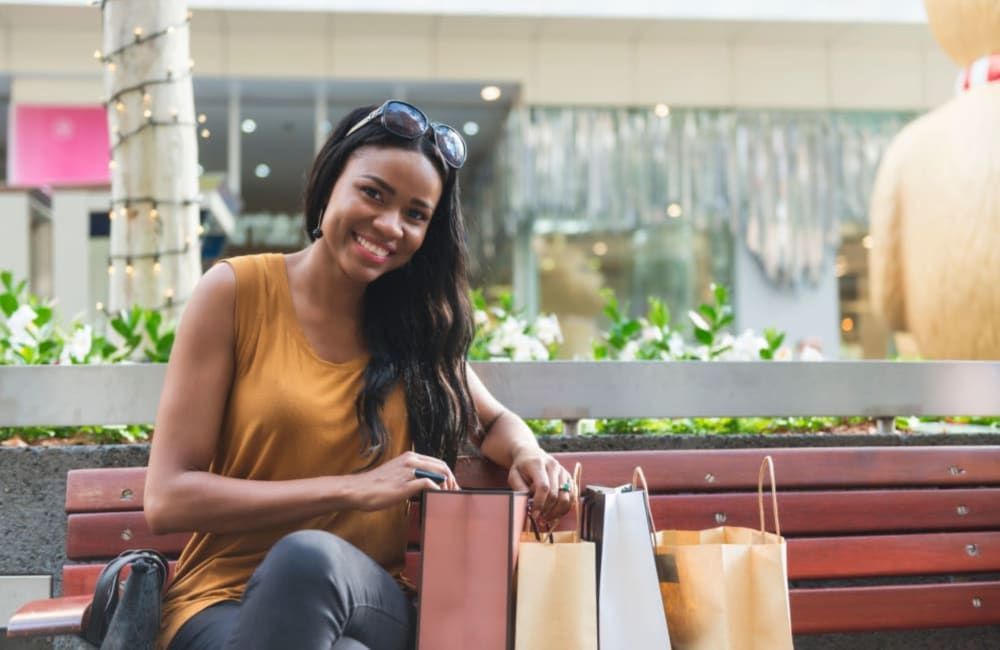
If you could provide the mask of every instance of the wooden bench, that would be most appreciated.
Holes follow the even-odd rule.
[[[566,466],[583,462],[585,484],[619,485],[629,481],[635,464],[645,468],[657,528],[703,529],[721,525],[757,526],[756,482],[759,463],[766,453],[775,459],[782,531],[787,539],[793,629],[796,634],[1000,625],[1000,466],[1000,447],[949,447],[875,447],[744,450],[599,452],[556,454]],[[144,468],[70,470],[67,481],[67,563],[62,570],[63,597],[28,603],[8,623],[9,638],[79,633],[94,584],[103,563],[124,549],[154,547],[175,559],[189,535],[151,536],[142,515]],[[463,457],[456,472],[465,487],[503,487],[506,473],[485,461]],[[419,576],[419,508],[412,508],[406,574]]]

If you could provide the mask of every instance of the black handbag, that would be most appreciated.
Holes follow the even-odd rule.
[[[153,650],[158,632],[160,619],[160,603],[168,571],[167,561],[162,554],[154,550],[127,550],[105,566],[98,579],[86,622],[81,635],[85,640],[103,650]],[[121,589],[120,573],[128,566],[132,569]]]

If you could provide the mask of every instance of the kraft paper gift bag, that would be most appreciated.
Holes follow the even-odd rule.
[[[665,650],[671,647],[655,566],[652,518],[646,492],[638,487],[642,469],[636,468],[632,484],[614,488],[588,486],[584,496],[583,538],[596,542],[598,591],[598,630],[600,650]]]
[[[664,607],[674,648],[680,650],[789,650],[793,649],[787,575],[786,544],[780,533],[772,459],[768,456],[763,460],[759,475],[758,496],[761,525],[760,530],[726,526],[700,531],[668,530],[657,532],[657,564]],[[774,510],[775,533],[765,532],[763,489],[764,469],[769,468]]]
[[[572,531],[550,532],[540,536],[536,530],[522,534],[517,571],[516,650],[597,650],[596,560],[594,543],[580,540],[580,527],[579,486],[581,482],[581,464],[575,466],[572,502],[576,517],[576,529]]]
[[[514,580],[520,537],[527,511],[528,494],[497,490],[463,490],[459,491],[429,491],[424,494],[422,508],[421,574],[418,607],[417,647],[426,650],[512,650],[514,646]]]

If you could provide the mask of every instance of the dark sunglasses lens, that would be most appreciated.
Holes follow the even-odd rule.
[[[392,101],[387,104],[383,117],[386,128],[397,135],[408,138],[416,138],[425,132],[427,127],[427,119],[420,110],[406,103],[397,101]]]
[[[460,134],[453,128],[447,125],[441,124],[436,124],[433,126],[437,145],[447,163],[455,168],[460,168],[466,160],[467,154],[466,143]]]

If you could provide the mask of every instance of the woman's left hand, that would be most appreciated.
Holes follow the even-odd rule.
[[[515,454],[510,469],[508,479],[509,485],[515,490],[532,492],[534,511],[543,521],[554,524],[570,509],[572,496],[576,491],[571,473],[561,466],[557,460],[538,447],[526,449]]]

